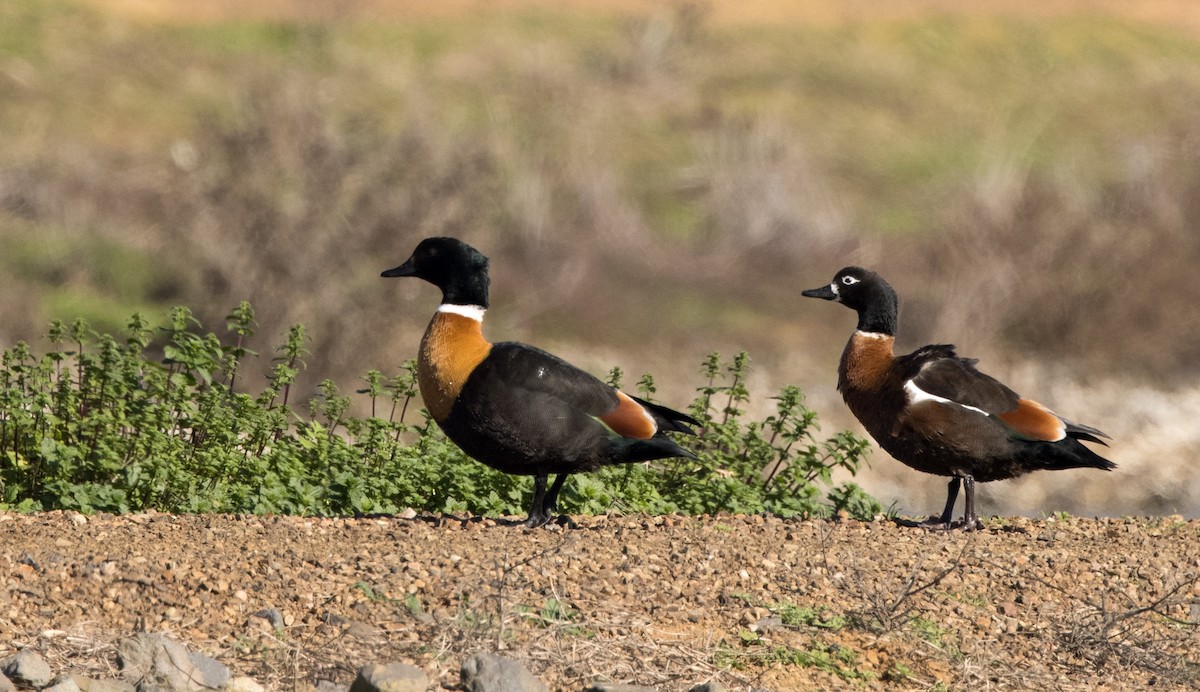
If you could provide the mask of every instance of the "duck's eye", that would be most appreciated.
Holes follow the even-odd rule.
[[[847,275],[847,276],[842,277],[842,283],[847,286],[854,285],[860,281],[855,277]]]

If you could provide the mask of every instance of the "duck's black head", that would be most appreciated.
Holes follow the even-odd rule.
[[[488,308],[488,259],[472,247],[457,239],[448,237],[431,237],[421,241],[409,259],[399,266],[382,272],[382,277],[397,277],[414,276],[428,281],[443,290],[443,304],[478,306]]]
[[[859,317],[858,330],[895,336],[897,326],[898,298],[893,288],[877,273],[852,265],[839,271],[829,285],[803,291],[802,296],[817,298],[839,302],[856,311]]]

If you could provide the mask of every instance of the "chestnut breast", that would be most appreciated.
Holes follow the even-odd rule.
[[[845,347],[840,364],[838,388],[851,411],[873,437],[882,444],[895,433],[894,426],[904,402],[904,397],[892,368],[894,360],[894,336],[855,332]]]
[[[482,323],[478,320],[454,313],[437,312],[429,324],[422,339],[418,361],[418,383],[425,405],[434,419],[440,423],[446,420],[467,379],[474,370],[489,354],[492,346],[482,335]]]

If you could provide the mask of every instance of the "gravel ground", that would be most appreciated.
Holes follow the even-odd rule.
[[[1200,522],[1179,519],[990,519],[985,530],[968,533],[928,533],[886,522],[805,521],[758,517],[576,517],[577,527],[527,530],[504,520],[440,517],[329,519],[145,514],[124,516],[0,513],[0,658],[31,646],[60,670],[72,669],[97,677],[116,676],[116,641],[137,631],[163,632],[274,689],[307,689],[318,679],[347,684],[366,663],[412,662],[445,687],[454,688],[461,662],[475,651],[499,651],[524,663],[553,689],[577,690],[596,681],[635,683],[673,691],[711,680],[735,689],[797,690],[840,687],[918,689],[1189,689],[1200,680],[1200,607]]]

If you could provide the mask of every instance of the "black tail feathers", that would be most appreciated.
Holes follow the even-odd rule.
[[[646,401],[637,397],[630,397],[649,411],[657,423],[660,431],[677,432],[692,435],[697,433],[685,424],[701,427],[701,423],[688,415],[661,405]]]
[[[1092,432],[1104,435],[1097,430],[1088,428],[1088,432],[1080,434],[1074,434],[1070,432],[1067,438],[1053,444],[1054,455],[1047,462],[1046,468],[1052,470],[1058,470],[1078,468],[1096,468],[1104,470],[1112,470],[1117,468],[1117,464],[1097,454],[1081,443],[1079,439],[1092,439]],[[1092,440],[1098,442],[1101,440]]]
[[[1079,440],[1084,440],[1108,446],[1104,439],[1112,439],[1109,435],[1095,428],[1088,426],[1064,420],[1066,427],[1066,432],[1068,436]]]
[[[679,445],[666,436],[659,434],[649,439],[641,440],[626,438],[620,438],[614,442],[619,446],[614,463],[630,463],[676,457],[696,460],[697,458],[693,453]]]

